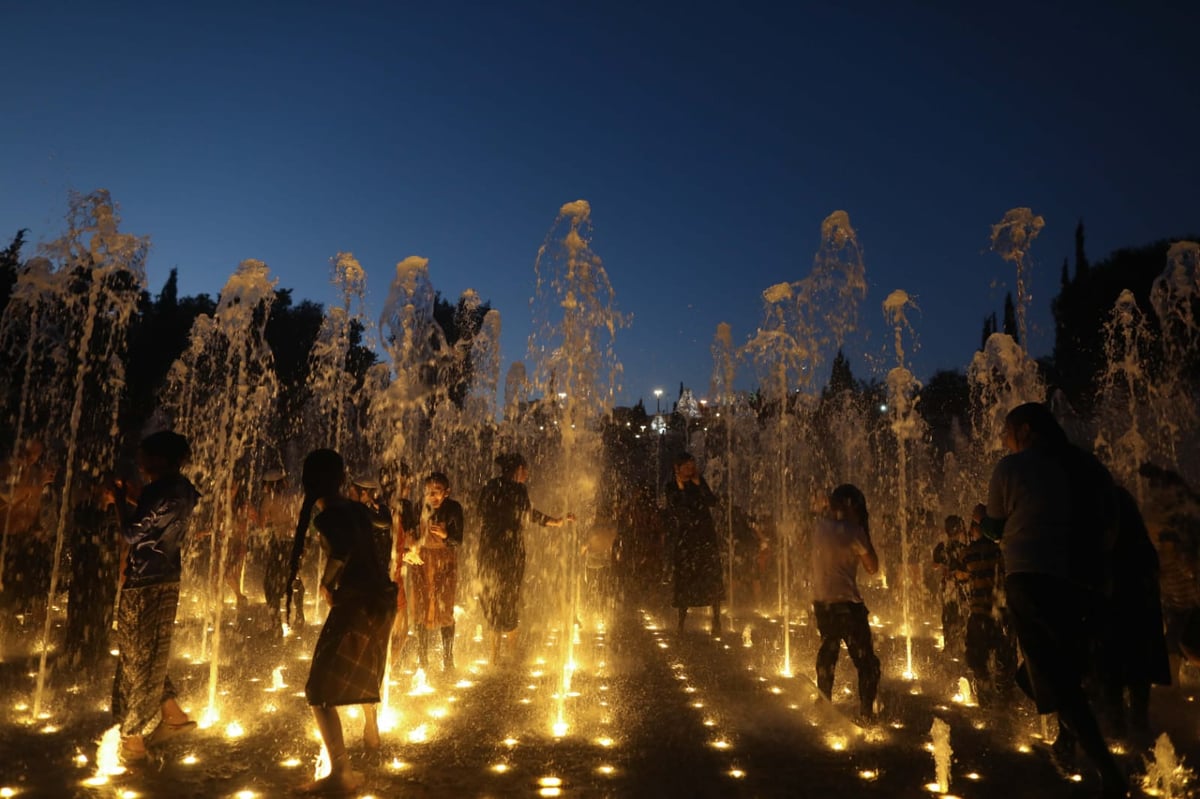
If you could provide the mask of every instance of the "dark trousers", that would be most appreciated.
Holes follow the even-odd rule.
[[[971,613],[967,622],[965,643],[966,647],[966,662],[975,680],[975,687],[981,705],[998,696],[1003,697],[1012,689],[1016,668],[1016,644],[1000,621],[989,613]],[[995,671],[990,668],[991,657],[995,657]]]
[[[841,644],[844,642],[858,673],[858,686],[860,706],[864,715],[873,715],[873,708],[881,673],[880,663],[873,649],[867,609],[863,603],[851,602],[821,603],[814,602],[814,614],[821,641],[817,656],[817,678],[818,688],[827,698],[831,698],[835,669]]]

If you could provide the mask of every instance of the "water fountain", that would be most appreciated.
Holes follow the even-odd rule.
[[[192,328],[188,350],[172,365],[164,402],[175,418],[175,429],[189,438],[193,455],[189,475],[195,485],[206,487],[195,516],[194,529],[210,531],[207,594],[207,624],[211,626],[211,639],[202,638],[202,654],[207,646],[209,662],[208,702],[201,723],[209,727],[221,717],[217,702],[225,583],[231,542],[237,534],[241,506],[256,482],[254,454],[265,447],[270,430],[277,389],[272,353],[266,341],[266,329],[275,295],[276,280],[270,278],[266,264],[256,260],[244,260],[223,287],[213,317],[198,316]]]
[[[63,478],[55,522],[50,578],[41,638],[32,716],[41,717],[54,610],[67,531],[74,509],[89,492],[76,480],[94,481],[111,472],[119,431],[117,423],[127,335],[145,279],[144,267],[149,239],[119,232],[119,217],[107,192],[98,191],[88,195],[72,195],[66,234],[44,247],[45,257],[56,266],[57,279],[40,285],[41,290],[57,287],[45,307],[49,315],[39,315],[40,298],[30,298],[29,323],[46,322],[50,328],[30,327],[29,332],[43,346],[56,342],[61,349],[50,362],[53,372],[39,390],[39,402],[49,407],[45,430],[60,429],[65,437],[62,465]],[[29,271],[32,279],[46,277],[45,267]],[[26,359],[27,374],[35,369],[32,356]],[[23,391],[22,406],[30,397]]]
[[[790,631],[791,615],[791,552],[798,529],[794,498],[811,496],[815,486],[800,484],[800,476],[807,473],[794,444],[801,438],[802,392],[810,387],[825,352],[834,346],[839,347],[856,325],[858,302],[866,293],[865,271],[857,238],[845,211],[835,211],[822,222],[822,242],[809,275],[798,282],[776,284],[763,292],[764,320],[756,335],[742,348],[744,353],[754,358],[761,371],[765,395],[773,407],[775,425],[770,460],[774,466],[775,495],[772,499],[779,549],[779,607],[783,628],[783,674],[792,674]]]
[[[911,553],[909,529],[910,516],[909,493],[909,464],[911,447],[922,438],[923,424],[916,410],[915,394],[921,385],[906,366],[906,354],[904,346],[904,333],[912,334],[912,329],[907,317],[908,310],[915,310],[916,306],[911,297],[902,290],[894,290],[883,303],[884,316],[893,329],[894,351],[897,365],[887,374],[888,405],[891,416],[891,429],[896,439],[897,451],[896,498],[900,537],[901,573],[902,632],[905,639],[905,679],[916,679],[913,665],[911,600],[912,584]]]
[[[594,505],[597,480],[594,465],[601,463],[599,424],[612,407],[622,370],[612,351],[616,331],[626,320],[615,308],[615,295],[602,262],[590,247],[591,223],[589,203],[581,200],[563,205],[553,227],[538,252],[535,267],[534,326],[529,341],[530,360],[535,364],[534,384],[554,407],[561,444],[560,474],[564,475],[557,502],[563,517],[569,512],[581,514]],[[567,727],[566,704],[573,675],[582,577],[580,559],[581,525],[568,525],[558,590],[562,617],[560,632],[560,679],[554,729],[557,736]]]

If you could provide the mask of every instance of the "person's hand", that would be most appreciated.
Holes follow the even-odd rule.
[[[576,521],[576,516],[572,513],[567,513],[563,521],[572,523]]]
[[[447,535],[444,524],[440,522],[431,522],[430,525],[429,530],[431,534],[440,539],[445,539]]]
[[[415,549],[408,549],[404,554],[402,559],[404,563],[415,566],[423,565],[423,561]]]

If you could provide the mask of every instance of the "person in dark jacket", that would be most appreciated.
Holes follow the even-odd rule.
[[[559,527],[566,521],[574,521],[574,516],[554,517],[533,508],[525,484],[530,473],[523,455],[512,453],[496,457],[501,474],[489,481],[480,492],[477,504],[482,523],[480,537],[478,563],[482,609],[492,636],[492,663],[498,662],[501,654],[501,642],[507,637],[510,647],[514,645],[519,622],[520,593],[524,575],[526,553],[522,531],[528,519],[543,527]]]
[[[128,512],[126,486],[121,482],[115,483],[111,491],[128,551],[117,617],[117,640],[118,658],[112,697],[113,720],[120,728],[122,740],[121,754],[127,760],[146,759],[147,749],[196,726],[178,705],[175,689],[167,672],[182,575],[181,553],[189,522],[199,494],[180,470],[191,454],[187,438],[174,432],[164,431],[147,436],[140,444],[137,457],[145,483],[132,514]],[[147,734],[154,719],[161,716],[157,726]]]
[[[1005,590],[1010,615],[1024,661],[1017,682],[1033,697],[1039,713],[1057,712],[1060,724],[1069,731],[1100,774],[1103,796],[1124,796],[1128,790],[1128,779],[1109,750],[1083,688],[1087,652],[1110,580],[1112,547],[1116,537],[1117,497],[1111,476],[1095,457],[1071,445],[1047,406],[1028,402],[1010,411],[1004,425],[1004,443],[1010,453],[998,462],[991,475],[983,532],[999,539],[1005,567]],[[1071,758],[1075,746],[1071,736],[1063,737],[1071,745],[1053,749],[1056,758]]]
[[[711,632],[715,637],[721,634],[720,606],[725,597],[724,577],[721,562],[721,548],[710,508],[719,501],[699,472],[694,457],[684,451],[675,458],[674,477],[665,487],[667,526],[673,553],[674,596],[673,604],[678,614],[678,632],[683,632],[689,607],[711,606]]]

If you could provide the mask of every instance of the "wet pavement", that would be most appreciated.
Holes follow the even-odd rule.
[[[817,636],[801,617],[792,624],[791,676],[786,676],[780,621],[753,612],[727,619],[727,634],[716,640],[707,631],[707,612],[694,611],[682,636],[666,624],[667,613],[633,611],[583,620],[570,648],[551,627],[530,624],[517,655],[509,664],[488,665],[474,624],[459,623],[456,675],[443,675],[435,664],[425,690],[415,690],[411,654],[394,667],[382,718],[383,746],[377,753],[364,750],[357,709],[342,709],[353,760],[367,779],[359,797],[528,796],[930,796],[936,776],[929,731],[936,716],[949,724],[952,751],[949,794],[961,797],[1053,797],[1093,795],[1097,786],[1086,773],[1074,781],[1057,772],[1042,741],[1043,725],[1027,702],[985,711],[957,693],[965,668],[935,647],[933,636],[914,638],[914,680],[904,680],[905,646],[887,621],[877,622],[875,642],[884,666],[878,721],[863,728],[855,723],[854,668],[842,654],[833,704],[819,698],[811,678]],[[0,788],[22,797],[285,797],[314,775],[320,747],[301,694],[315,628],[281,640],[252,608],[225,628],[217,705],[220,718],[163,746],[152,763],[137,765],[99,785],[85,782],[96,774],[96,744],[107,726],[112,663],[87,671],[58,664],[50,674],[43,719],[30,718],[37,657],[11,653],[16,634],[10,619],[7,638],[10,653],[0,667],[5,708],[0,734]],[[1151,715],[1157,731],[1167,731],[1186,761],[1198,762],[1195,686],[1155,690]],[[199,719],[207,702],[209,667],[199,656],[199,625],[180,623],[173,674],[188,710]],[[1141,753],[1122,755],[1131,771],[1141,770]],[[431,663],[441,663],[436,644],[431,644]]]

